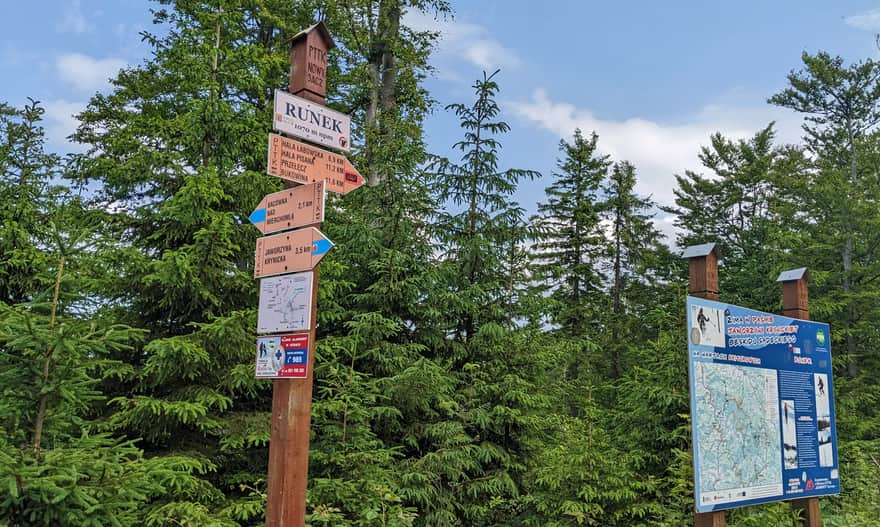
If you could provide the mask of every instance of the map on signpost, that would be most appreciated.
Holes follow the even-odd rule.
[[[700,479],[702,492],[719,493],[723,491],[740,492],[750,488],[750,497],[781,495],[783,479],[779,456],[780,429],[777,379],[775,370],[697,361],[694,365],[694,384],[697,414],[700,425],[696,439],[701,456]]]
[[[260,292],[257,329],[257,333],[273,333],[289,331],[301,331],[310,329],[310,320],[312,308],[312,282],[313,272],[306,272],[276,276],[262,279],[260,285]]]

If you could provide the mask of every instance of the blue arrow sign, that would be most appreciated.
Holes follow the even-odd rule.
[[[266,211],[265,207],[260,209],[255,209],[248,218],[251,223],[255,225],[264,222],[266,219]]]
[[[313,242],[313,246],[312,255],[319,255],[327,253],[333,246],[333,244],[330,240],[326,239],[321,239]]]

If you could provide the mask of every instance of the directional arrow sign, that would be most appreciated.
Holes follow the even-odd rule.
[[[309,270],[313,269],[328,251],[333,247],[333,243],[318,230],[312,227],[256,239],[255,278]]]
[[[324,215],[325,191],[325,181],[296,187],[267,195],[262,200],[256,209],[250,214],[249,219],[262,233],[267,234],[305,226],[322,222]]]
[[[276,134],[270,133],[269,140],[267,174],[297,183],[310,183],[320,181],[326,181],[327,190],[343,194],[362,186],[364,181],[362,176],[346,157],[303,143]]]

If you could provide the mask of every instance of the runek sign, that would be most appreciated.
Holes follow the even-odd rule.
[[[297,137],[346,152],[350,151],[350,117],[346,115],[280,90],[275,90],[273,126],[277,131]]]

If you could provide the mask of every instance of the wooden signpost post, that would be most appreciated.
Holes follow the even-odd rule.
[[[309,443],[316,332],[319,261],[334,245],[319,232],[324,216],[325,189],[343,194],[363,185],[363,178],[344,156],[276,134],[269,134],[267,174],[285,179],[286,190],[267,195],[248,219],[265,234],[281,232],[257,240],[255,277],[267,277],[261,286],[260,327],[266,334],[257,340],[255,376],[274,379],[272,408],[266,517],[266,527],[305,527]],[[292,37],[289,93],[276,91],[273,124],[275,130],[321,145],[345,151],[350,151],[350,118],[325,107],[327,54],[334,44],[324,24],[319,23]],[[287,327],[309,326],[303,333],[288,333]],[[311,278],[310,289],[303,281]],[[311,296],[309,304],[304,295]]]
[[[719,297],[718,272],[718,254],[714,243],[685,248],[683,256],[689,260],[689,294],[695,297],[718,301]],[[726,527],[725,511],[714,511],[709,513],[695,512],[694,521],[694,527]]]
[[[809,276],[805,267],[781,273],[777,280],[783,284],[783,315],[788,317],[809,320],[808,285]],[[821,527],[821,516],[819,506],[819,501],[817,497],[810,497],[791,501],[791,506],[802,511],[803,527]]]
[[[717,301],[719,297],[718,276],[718,256],[714,242],[702,245],[685,248],[683,256],[689,260],[689,295],[696,297]],[[808,297],[808,276],[805,268],[783,272],[776,281],[783,282],[783,316],[809,320]],[[819,502],[817,496],[789,501],[793,508],[802,510],[802,527],[821,527],[821,517],[819,509]],[[694,512],[694,527],[726,527],[725,510],[704,513]]]

